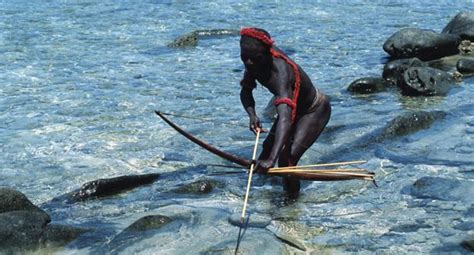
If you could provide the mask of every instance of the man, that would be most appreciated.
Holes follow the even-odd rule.
[[[240,43],[241,51],[241,59],[246,67],[241,84],[240,100],[250,119],[250,130],[255,132],[262,127],[255,110],[255,103],[252,92],[256,86],[256,80],[275,96],[275,105],[278,116],[263,144],[263,149],[256,163],[256,172],[264,173],[274,166],[278,160],[279,167],[295,166],[305,151],[314,143],[321,133],[329,120],[331,112],[331,108],[328,98],[320,91],[314,87],[308,75],[279,49],[275,46],[268,32],[258,28],[245,28],[240,31],[241,37]],[[300,183],[298,179],[283,178],[284,189],[293,197],[298,196],[300,188]]]

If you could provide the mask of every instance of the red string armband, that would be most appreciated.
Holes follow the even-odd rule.
[[[293,123],[296,117],[296,112],[297,104],[292,100],[288,98],[276,98],[274,102],[274,105],[277,106],[281,104],[285,104],[292,108],[291,115],[291,116]]]
[[[276,98],[274,102],[274,105],[277,106],[281,104],[286,104],[293,109],[297,106],[296,105],[291,99],[287,98]]]

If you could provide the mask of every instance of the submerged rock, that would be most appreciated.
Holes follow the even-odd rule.
[[[245,218],[244,226],[249,227],[260,228],[264,228],[267,226],[271,223],[271,217],[266,215],[258,214],[251,214]],[[241,227],[240,226],[242,225],[241,218],[241,214],[239,213],[233,213],[228,219],[229,223],[235,226]]]
[[[403,73],[403,78],[398,80],[397,85],[402,91],[403,95],[414,96],[441,96],[446,95],[455,81],[452,75],[446,72],[436,69],[429,67],[410,67]]]
[[[165,216],[161,215],[150,215],[143,217],[133,223],[123,231],[125,232],[129,232],[134,231],[134,232],[141,231],[145,231],[154,229],[158,229],[169,223],[173,221],[170,217]]]
[[[377,129],[367,134],[360,137],[350,144],[345,144],[335,150],[332,151],[329,156],[323,157],[319,161],[328,162],[339,160],[341,160],[341,155],[355,155],[354,148],[364,148],[364,152],[369,150],[365,147],[376,145],[389,139],[394,139],[418,132],[418,131],[430,128],[432,124],[446,116],[446,112],[438,111],[427,112],[425,111],[417,111],[413,112],[406,112],[393,119],[383,127]],[[387,157],[387,150],[380,151],[378,148],[376,151],[379,157]],[[393,161],[392,155],[389,156]]]
[[[222,255],[227,254],[231,255],[238,254],[256,254],[263,255],[286,254],[292,254],[283,252],[285,249],[283,243],[279,240],[270,232],[264,229],[253,228],[245,229],[245,234],[238,239],[237,233],[229,238],[225,235],[212,243],[212,246],[208,247],[204,246],[199,250],[193,253],[200,254],[218,254]]]
[[[393,58],[409,58],[416,57],[422,60],[430,60],[459,53],[457,47],[461,40],[458,35],[446,34],[440,34],[430,30],[414,28],[405,28],[395,33],[387,39],[382,48]]]
[[[390,228],[390,232],[398,232],[405,233],[412,232],[416,232],[420,229],[427,228],[432,228],[432,226],[425,224],[403,224],[405,225],[400,225]]]
[[[383,128],[381,133],[377,136],[376,141],[380,141],[389,138],[404,136],[415,132],[429,128],[434,122],[445,117],[446,113],[442,111],[434,111],[430,112],[422,111],[418,111],[414,112],[408,112],[396,117],[392,120]]]
[[[310,246],[306,241],[324,233],[326,231],[321,227],[314,227],[308,226],[302,222],[292,221],[274,221],[266,228],[270,231],[275,234],[276,237],[281,240],[285,243],[301,251],[307,251]]]
[[[88,229],[80,228],[73,226],[54,224],[48,224],[45,229],[42,237],[41,238],[41,242],[45,244],[45,246],[49,246],[60,247],[65,245],[74,240],[84,233],[88,232]]]
[[[413,196],[418,198],[429,199],[434,199],[448,201],[465,201],[463,202],[473,203],[471,198],[474,197],[474,183],[470,181],[465,181],[454,179],[450,179],[439,177],[423,177],[418,180],[411,186],[404,188],[402,192],[407,193]]]
[[[167,46],[173,48],[180,48],[193,47],[197,46],[199,39],[211,38],[225,36],[238,36],[240,31],[232,29],[208,29],[204,30],[197,30],[177,38]]]
[[[186,184],[183,186],[173,190],[171,191],[175,193],[198,194],[206,194],[211,192],[215,188],[214,187],[219,185],[219,182],[211,180],[199,180],[197,181],[192,183]]]
[[[173,222],[172,218],[162,215],[148,215],[139,219],[122,231],[117,235],[109,242],[101,246],[96,248],[93,252],[95,254],[119,254],[123,253],[127,248],[135,243],[139,242],[152,236],[156,234],[161,231],[163,227]],[[176,226],[176,231],[179,231],[179,226]]]
[[[177,38],[174,41],[167,45],[169,47],[174,48],[178,48],[193,47],[197,46],[198,40],[197,35],[193,33],[190,33]]]
[[[442,33],[450,34],[454,34],[460,36],[462,39],[474,41],[474,12],[470,11],[462,11],[457,14],[446,26],[442,31]]]
[[[145,174],[143,175],[130,175],[111,178],[100,179],[86,183],[77,191],[71,193],[67,196],[69,197],[68,202],[72,202],[83,201],[88,199],[99,198],[117,194],[127,191],[140,186],[150,184],[157,180],[160,176],[160,174]]]
[[[455,225],[453,228],[458,230],[467,231],[474,230],[474,221],[470,221],[466,222],[462,221],[464,222],[461,222]]]
[[[468,237],[461,242],[461,246],[467,250],[473,252],[474,252],[474,235],[472,235]]]
[[[365,78],[360,78],[354,81],[348,86],[347,90],[350,92],[364,94],[368,94],[382,91],[391,85],[387,81],[382,78],[374,77],[363,77]]]

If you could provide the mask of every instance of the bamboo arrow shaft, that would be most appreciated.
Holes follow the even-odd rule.
[[[355,168],[337,169],[299,169],[296,168],[292,169],[281,169],[268,171],[267,173],[282,173],[301,172],[312,172],[316,173],[335,172],[360,172],[368,172],[367,170],[363,169]]]
[[[276,170],[287,170],[291,169],[310,168],[314,167],[331,166],[349,165],[352,164],[360,164],[365,163],[368,161],[360,160],[358,161],[354,161],[342,162],[332,163],[314,164],[312,165],[298,166],[282,167],[270,168],[269,171]]]
[[[257,129],[255,144],[253,149],[252,162],[251,166],[250,167],[247,185],[245,197],[244,199],[244,203],[242,211],[241,219],[241,223],[245,222],[244,221],[248,199],[251,183],[253,172],[255,165],[254,160],[255,162],[259,138],[260,133],[260,129]]]

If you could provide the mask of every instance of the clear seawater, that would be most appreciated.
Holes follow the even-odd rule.
[[[232,36],[200,40],[196,48],[172,49],[165,46],[179,36],[201,29],[239,29],[245,26],[261,27],[269,31],[278,45],[306,70],[315,84],[331,97],[333,110],[329,126],[346,128],[323,134],[302,159],[300,164],[318,163],[320,158],[369,160],[365,167],[376,173],[378,188],[367,182],[304,182],[300,200],[286,205],[281,198],[284,194],[277,180],[255,176],[248,207],[252,215],[273,219],[273,225],[288,219],[305,227],[292,234],[307,244],[307,252],[346,253],[428,253],[438,248],[456,244],[473,232],[452,227],[460,222],[474,221],[465,214],[472,204],[472,198],[455,201],[424,201],[403,193],[402,189],[425,175],[465,180],[473,179],[474,145],[473,79],[467,79],[455,86],[446,97],[404,98],[395,90],[367,96],[353,96],[344,91],[354,79],[367,76],[380,76],[387,56],[381,46],[391,34],[404,27],[417,27],[439,31],[461,10],[473,10],[473,1],[301,1],[297,3],[282,1],[64,1],[0,1],[0,185],[14,188],[24,193],[37,205],[47,205],[51,199],[79,188],[83,183],[97,179],[134,174],[177,172],[176,178],[159,180],[153,184],[110,198],[47,208],[53,222],[94,229],[90,234],[55,252],[67,254],[94,254],[104,250],[121,254],[170,254],[233,253],[239,229],[228,222],[229,216],[241,212],[246,181],[246,175],[210,176],[210,172],[227,170],[208,165],[228,163],[192,144],[155,116],[154,109],[211,120],[206,122],[191,119],[173,118],[179,125],[212,144],[249,159],[255,136],[247,129],[248,120],[239,100],[239,83],[243,67],[240,61],[238,37]],[[399,114],[418,109],[428,111],[440,110],[448,113],[447,117],[423,131],[369,147],[353,148],[354,154],[336,155],[338,149],[382,127]],[[255,254],[299,252],[276,238],[270,228],[250,227],[241,243],[241,253]],[[182,221],[163,230],[115,242],[110,240],[138,218],[153,214],[181,217]],[[168,192],[180,185],[205,178],[225,183],[207,195],[187,195]],[[261,116],[271,95],[260,86],[255,92],[258,112]],[[381,155],[377,150],[396,155],[396,162]],[[402,226],[415,226],[409,231],[392,231]],[[271,120],[264,117],[264,127],[270,127]]]

